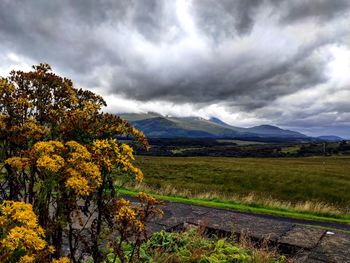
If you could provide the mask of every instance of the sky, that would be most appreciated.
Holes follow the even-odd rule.
[[[0,0],[0,76],[6,77],[11,69],[29,70],[33,64],[49,63],[55,72],[73,80],[76,87],[91,90],[103,96],[108,104],[106,111],[114,113],[150,111],[172,116],[197,116],[205,118],[216,117],[232,125],[246,127],[263,124],[268,124],[299,131],[311,136],[334,135],[350,138],[350,0],[157,0],[62,0],[58,1],[36,0]]]

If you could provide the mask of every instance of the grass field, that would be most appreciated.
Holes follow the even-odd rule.
[[[171,157],[140,157],[136,160],[146,176],[143,185],[138,187],[147,189],[160,194],[182,196],[213,200],[230,200],[248,204],[276,208],[282,208],[322,214],[349,215],[350,199],[350,157],[338,157],[288,158],[242,158],[198,157],[179,158]]]

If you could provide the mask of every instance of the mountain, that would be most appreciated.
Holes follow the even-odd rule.
[[[317,138],[324,141],[332,142],[336,142],[343,141],[344,139],[338,136],[332,135],[327,135],[323,136],[318,136]]]
[[[144,132],[147,137],[154,138],[206,138],[229,137],[233,137],[237,135],[237,132],[221,126],[206,120],[193,117],[186,118],[164,117],[153,117],[145,119],[131,120],[126,116],[122,115],[120,116],[126,119],[132,123],[136,128]]]
[[[285,130],[275,126],[269,125],[262,125],[249,128],[244,128],[232,126],[217,118],[212,118],[208,120],[198,117],[167,117],[154,113],[140,114],[130,113],[118,114],[123,118],[129,121],[137,128],[145,133],[149,138],[224,138],[247,139],[272,138],[281,139],[304,140],[310,138],[305,135],[295,131]]]
[[[215,117],[213,117],[208,120],[214,123],[218,124],[225,127],[232,127],[230,128],[234,127],[230,125]]]
[[[167,119],[163,117],[153,117],[155,118],[143,119],[144,120],[131,121],[136,128],[144,132],[147,137],[154,138],[180,138],[195,137],[193,138],[202,137],[212,137],[211,133],[209,133],[203,130],[185,129],[176,124],[176,122]]]
[[[163,116],[157,113],[149,112],[147,113],[132,113],[122,114],[118,114],[120,117],[125,119],[131,122],[142,120],[159,117],[163,117]]]
[[[287,130],[282,129],[278,127],[270,125],[259,125],[261,126],[256,126],[249,128],[245,129],[251,133],[259,134],[261,136],[273,137],[273,136],[277,135],[280,137],[292,137],[301,138],[306,137],[305,135],[298,132]]]

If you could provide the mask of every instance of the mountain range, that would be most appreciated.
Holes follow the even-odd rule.
[[[165,116],[155,113],[147,113],[143,114],[133,113],[126,113],[122,114],[119,114],[119,116],[129,121],[138,129],[144,132],[147,137],[152,138],[219,138],[250,139],[273,139],[282,140],[305,141],[309,141],[314,138],[309,137],[301,133],[294,131],[278,128],[280,127],[269,125],[263,125],[246,128],[238,127],[230,125],[217,118],[206,119],[198,117],[171,117]]]

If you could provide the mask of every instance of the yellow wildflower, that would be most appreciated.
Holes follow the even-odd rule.
[[[85,178],[81,176],[75,176],[67,179],[65,184],[66,184],[67,187],[74,189],[75,192],[80,195],[89,195],[91,191],[88,180]]]
[[[0,216],[1,226],[4,232],[3,238],[0,243],[0,253],[7,255],[7,259],[11,258],[11,256],[21,251],[27,253],[21,257],[19,261],[23,263],[36,262],[36,255],[39,253],[44,253],[46,246],[47,246],[43,229],[38,225],[37,218],[33,211],[32,206],[23,202],[5,201],[0,205]]]
[[[41,154],[48,154],[53,153],[58,150],[62,150],[64,149],[64,145],[61,142],[57,141],[41,141],[43,142],[38,142],[33,146],[34,152],[40,155]]]
[[[96,140],[93,142],[93,146],[95,150],[108,149],[110,149],[110,144],[108,140],[106,139],[102,140]]]
[[[152,196],[143,192],[139,192],[136,197],[141,203],[147,203],[152,205],[157,203],[161,201]]]
[[[55,252],[55,248],[53,246],[49,246],[48,249],[49,254],[53,254]]]
[[[144,177],[143,173],[139,168],[133,167],[132,166],[132,171],[135,175],[136,181],[140,182],[142,181]]]
[[[75,141],[70,141],[66,143],[66,147],[67,146],[72,150],[73,150],[71,154],[70,153],[72,161],[73,160],[76,160],[76,158],[81,159],[89,159],[91,158],[91,154],[90,153],[85,146],[82,145]]]
[[[0,216],[0,228],[4,226],[5,226],[6,222],[7,222],[4,216]]]
[[[12,157],[5,160],[5,163],[9,164],[10,166],[19,170],[22,170],[26,168],[30,165],[30,160],[29,158],[21,157]]]
[[[69,258],[65,257],[62,257],[58,259],[53,259],[52,263],[70,263],[70,262]]]
[[[121,149],[122,147],[122,151],[126,158],[133,160],[135,159],[133,155],[133,150],[130,146],[126,144],[122,144]]]
[[[43,169],[50,170],[48,171],[56,172],[64,166],[64,159],[60,156],[56,154],[52,154],[51,156],[45,155],[39,157],[36,163],[37,163],[38,168]]]
[[[30,263],[35,262],[35,257],[33,255],[29,256],[30,255],[26,255],[22,257],[21,257],[19,261],[19,263]]]

